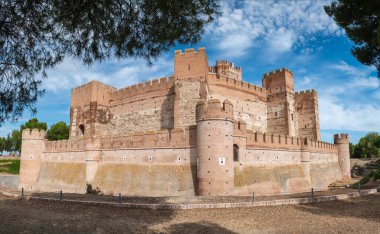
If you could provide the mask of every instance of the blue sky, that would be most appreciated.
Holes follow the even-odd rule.
[[[332,142],[332,134],[346,132],[350,134],[352,142],[356,142],[369,131],[375,131],[380,132],[380,81],[376,76],[376,71],[374,67],[365,66],[357,62],[350,52],[353,43],[345,36],[345,32],[337,26],[333,20],[324,13],[323,6],[331,1],[283,1],[279,2],[267,0],[268,1],[225,1],[221,3],[221,9],[222,15],[213,23],[208,25],[201,41],[194,45],[178,45],[162,55],[150,68],[144,60],[128,59],[110,61],[86,67],[81,62],[69,57],[62,63],[48,72],[48,78],[43,80],[43,85],[46,90],[45,95],[37,101],[38,112],[36,116],[40,121],[45,121],[49,125],[62,120],[69,123],[70,91],[74,87],[95,79],[120,88],[136,83],[173,74],[173,51],[178,49],[206,47],[209,64],[214,64],[216,60],[228,60],[243,68],[243,79],[248,82],[261,85],[262,74],[279,68],[286,67],[293,71],[296,91],[308,89],[316,89],[319,96],[319,104],[321,135],[323,141]],[[5,135],[33,116],[28,111],[18,122],[14,123],[7,122],[0,127],[0,137]]]

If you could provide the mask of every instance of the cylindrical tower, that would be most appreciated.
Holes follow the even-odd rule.
[[[227,100],[223,102],[223,107],[218,99],[211,99],[207,103],[200,101],[197,105],[197,111],[196,115],[197,123],[197,148],[198,156],[197,163],[198,191],[198,195],[217,196],[227,195],[231,194],[234,186],[234,173],[233,150],[233,108],[231,102]]]
[[[41,157],[45,150],[45,144],[46,130],[30,129],[25,129],[22,131],[22,135],[21,158],[20,167],[19,188],[23,188],[27,190],[36,190],[35,186],[37,182],[41,164]]]
[[[349,135],[347,134],[340,134],[335,134],[334,137],[334,144],[338,144],[338,155],[339,165],[342,173],[343,179],[350,179],[351,177],[350,155],[349,148]]]

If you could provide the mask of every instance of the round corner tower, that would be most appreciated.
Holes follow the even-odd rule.
[[[42,130],[34,129],[24,129],[22,132],[21,158],[20,168],[19,183],[19,188],[23,188],[27,190],[34,190],[37,182],[41,164],[41,157],[43,154],[45,149],[45,145],[46,131],[41,129]]]
[[[233,107],[231,102],[227,100],[223,101],[223,106],[220,101],[216,99],[212,99],[205,103],[204,101],[200,101],[197,105],[196,113],[197,127],[197,142],[198,162],[197,166],[198,188],[198,195],[217,196],[227,195],[231,194],[234,186],[234,173],[233,150]]]
[[[349,142],[349,134],[335,134],[334,137],[334,144],[338,144],[338,155],[339,165],[342,172],[343,178],[343,179],[347,179],[351,178],[351,170],[350,161]]]

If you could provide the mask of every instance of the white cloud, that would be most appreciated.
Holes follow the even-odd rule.
[[[221,9],[222,15],[212,24],[207,29],[207,36],[211,37],[218,49],[230,56],[241,56],[251,47],[258,46],[262,49],[267,48],[268,52],[274,57],[291,49],[302,45],[309,40],[315,39],[315,35],[332,36],[341,35],[342,31],[335,23],[324,11],[323,6],[328,4],[332,1],[257,1],[248,0],[244,1],[225,1],[221,3]],[[241,38],[245,39],[240,42]],[[236,53],[232,52],[236,49]],[[263,44],[267,46],[262,47]]]
[[[173,62],[162,57],[151,66],[147,66],[147,61],[140,59],[136,60],[132,59],[127,59],[116,62],[108,62],[100,64],[98,63],[91,66],[87,67],[77,60],[70,58],[66,58],[63,62],[53,69],[48,72],[48,78],[43,80],[43,86],[47,91],[51,91],[57,93],[61,91],[65,93],[70,89],[88,82],[92,80],[97,80],[110,85],[120,88],[137,83],[146,81],[147,80],[171,75],[174,71],[173,66]]]
[[[372,104],[357,104],[346,106],[342,103],[340,99],[337,99],[331,96],[322,96],[319,98],[320,116],[321,129],[333,129],[367,131],[380,131],[380,122],[379,118],[380,114],[380,108]]]
[[[331,83],[326,84],[318,89],[319,97],[320,123],[321,129],[334,129],[345,130],[368,131],[380,131],[380,121],[378,116],[380,116],[380,105],[371,97],[370,93],[374,92],[373,96],[376,98],[376,90],[378,90],[380,86],[380,80],[376,77],[371,76],[371,73],[376,70],[372,67],[359,66],[355,67],[350,65],[343,61],[339,63],[328,67],[329,73],[339,77],[339,80],[335,80]]]

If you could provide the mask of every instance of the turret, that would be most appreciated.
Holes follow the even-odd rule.
[[[37,182],[38,177],[41,164],[40,161],[42,155],[43,155],[45,148],[45,143],[46,131],[44,130],[32,129],[34,130],[28,129],[24,129],[22,132],[21,162],[20,167],[19,188],[23,188],[26,190],[34,190]]]
[[[198,191],[199,195],[216,196],[222,196],[231,194],[234,186],[234,172],[233,149],[233,107],[230,101],[225,100],[222,105],[220,101],[216,99],[212,99],[205,103],[204,101],[200,101],[197,105],[196,113],[197,127],[197,140],[198,162],[197,168],[198,186]]]
[[[217,61],[215,66],[214,67],[210,67],[209,70],[211,73],[215,73],[219,75],[223,75],[229,78],[229,79],[242,80],[242,71],[241,67],[235,67],[233,63],[224,60],[221,60]]]
[[[208,75],[209,69],[205,48],[198,48],[198,51],[196,51],[192,48],[188,49],[187,48],[183,54],[181,50],[175,50],[174,61],[174,73],[175,79],[186,79],[205,80],[207,75]]]
[[[298,136],[298,125],[297,116],[295,108],[294,91],[294,84],[293,75],[291,71],[285,68],[282,68],[264,75],[262,79],[262,86],[266,89],[267,99],[267,134],[276,134],[292,136]]]
[[[339,165],[342,173],[343,179],[350,179],[351,177],[350,155],[349,148],[349,134],[335,134],[334,137],[334,144],[338,144],[338,155]]]

